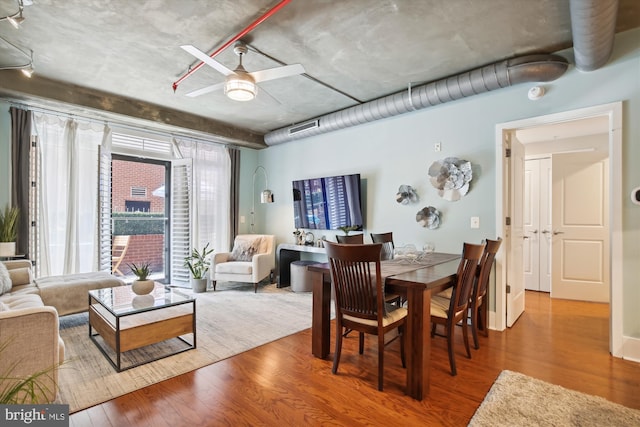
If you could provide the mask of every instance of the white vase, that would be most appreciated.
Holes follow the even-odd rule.
[[[140,295],[144,295],[148,294],[153,290],[155,286],[155,282],[152,280],[134,280],[132,284],[132,289],[135,294]]]
[[[0,242],[0,257],[11,257],[15,256],[15,254],[16,242]]]
[[[199,279],[191,278],[191,283],[192,289],[194,293],[201,293],[206,292],[207,288],[207,279]]]

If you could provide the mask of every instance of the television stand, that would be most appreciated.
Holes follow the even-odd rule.
[[[278,276],[277,287],[280,288],[290,286],[290,264],[301,259],[301,253],[311,253],[326,254],[325,248],[321,247],[283,243],[278,245],[277,249],[278,267]],[[317,261],[320,262],[327,262],[325,261]]]

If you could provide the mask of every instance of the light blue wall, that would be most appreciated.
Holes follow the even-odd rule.
[[[571,67],[559,80],[543,84],[547,90],[546,96],[538,101],[528,101],[527,92],[533,85],[523,84],[393,118],[271,147],[258,153],[258,160],[269,172],[269,182],[276,197],[274,205],[265,205],[263,227],[258,231],[276,234],[278,242],[292,242],[294,229],[291,184],[293,180],[346,173],[360,173],[365,180],[366,210],[366,233],[392,231],[397,243],[414,243],[420,247],[426,241],[434,242],[438,251],[458,252],[463,241],[480,241],[483,237],[496,237],[495,220],[495,124],[619,101],[623,101],[623,200],[617,202],[623,205],[624,255],[624,335],[640,337],[640,314],[637,309],[640,297],[640,207],[632,204],[629,195],[632,187],[640,186],[640,31],[636,30],[617,36],[613,58],[603,69],[584,74]],[[474,174],[471,189],[466,197],[456,202],[448,202],[440,198],[429,182],[427,171],[432,162],[448,156],[454,156],[472,161]],[[427,230],[416,224],[415,215],[419,209],[431,205],[442,211],[442,224],[438,230]],[[398,205],[393,198],[400,184],[408,184],[416,187],[421,201],[413,205]],[[469,224],[471,216],[480,216],[480,228],[472,231]],[[314,232],[317,238],[324,234],[333,239],[333,232]],[[434,152],[435,142],[442,142],[442,152]],[[559,52],[572,61],[572,51]]]

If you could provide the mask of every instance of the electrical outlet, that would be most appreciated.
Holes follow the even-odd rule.
[[[479,217],[471,217],[470,222],[470,226],[472,229],[476,229],[480,228],[480,221]]]
[[[434,145],[434,148],[435,152],[440,152],[441,150],[441,144],[440,142],[436,142]]]

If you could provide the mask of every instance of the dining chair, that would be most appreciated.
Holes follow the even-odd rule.
[[[461,322],[465,347],[468,359],[472,357],[469,346],[467,320],[471,292],[473,288],[479,261],[483,253],[484,245],[478,244],[464,243],[462,257],[456,275],[456,281],[453,287],[452,298],[448,299],[437,295],[432,297],[430,310],[432,326],[431,337],[436,335],[446,337],[452,377],[457,374],[454,350],[454,334],[457,324]],[[445,334],[436,334],[437,325],[444,325]]]
[[[355,235],[347,236],[338,235],[336,236],[338,243],[345,244],[364,244],[364,234],[359,234]],[[403,300],[401,296],[397,294],[386,294],[385,297],[387,303],[391,303],[399,305],[403,305]],[[386,258],[385,250],[385,246],[383,242],[374,241],[373,243],[383,243],[381,254],[381,260],[387,260],[393,258],[393,248],[391,251],[391,256]],[[347,336],[351,330],[348,327],[345,331],[344,336]],[[392,237],[392,233],[385,233],[385,235],[388,235],[387,239]],[[372,241],[374,235],[371,233]]]
[[[384,284],[381,276],[380,255],[382,244],[342,244],[326,242],[325,246],[330,266],[332,285],[335,291],[336,331],[336,345],[332,370],[332,374],[337,374],[342,348],[342,328],[346,327],[359,332],[359,353],[364,354],[364,334],[376,335],[378,339],[378,390],[383,391],[385,334],[397,328],[401,342],[401,358],[403,367],[405,367],[405,341],[404,326],[406,322],[407,312],[406,308],[386,303],[384,296]]]
[[[347,236],[338,235],[336,236],[338,243],[345,244],[364,244],[364,234],[358,234],[356,235],[345,235]],[[392,303],[398,305],[402,305],[404,301],[400,295],[396,294],[386,294],[385,297],[387,303]],[[386,258],[385,253],[384,244],[381,253],[381,260],[385,260],[393,258],[393,249],[391,252],[391,258]],[[351,332],[351,328],[346,328],[343,336],[347,336]]]
[[[487,311],[483,305],[486,301],[487,290],[490,273],[497,253],[503,241],[499,236],[497,240],[485,239],[485,247],[479,265],[470,298],[469,309],[469,321],[471,325],[474,342],[474,348],[479,349],[478,331],[482,331],[483,336],[488,336],[486,313]],[[449,288],[438,294],[437,297],[451,298],[453,288]]]
[[[394,247],[393,236],[393,232],[387,232],[385,233],[370,233],[370,236],[373,243],[381,243],[383,244],[382,248],[381,259],[386,260],[393,259]]]
[[[130,239],[130,235],[117,235],[113,236],[112,257],[112,273],[116,273],[124,277],[124,274],[120,271],[119,267],[123,260],[128,249]]]
[[[483,336],[488,336],[488,332],[486,315],[487,311],[484,305],[488,303],[487,298],[487,289],[489,278],[496,255],[502,243],[502,239],[498,236],[497,240],[486,239],[485,247],[480,262],[478,271],[470,301],[470,317],[475,350],[479,348],[478,331],[482,331]]]
[[[364,242],[364,234],[358,234],[354,235],[336,235],[336,239],[338,243],[345,244],[363,244]]]

